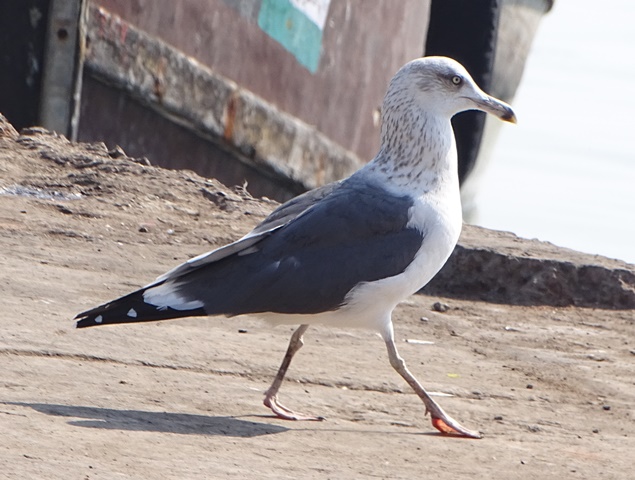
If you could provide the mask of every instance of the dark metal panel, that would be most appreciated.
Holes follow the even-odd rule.
[[[0,110],[18,130],[37,123],[40,100],[40,92],[44,58],[45,39],[49,5],[49,0],[22,0],[18,1],[0,1]]]

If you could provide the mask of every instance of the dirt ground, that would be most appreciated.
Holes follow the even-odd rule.
[[[260,402],[284,353],[292,328],[270,327],[251,318],[201,319],[75,330],[71,319],[76,313],[140,286],[184,260],[243,235],[276,205],[272,202],[260,201],[189,172],[166,171],[131,161],[100,144],[77,146],[34,130],[18,138],[5,124],[0,130],[0,368],[0,479],[376,478],[631,479],[635,470],[635,316],[634,311],[512,306],[417,295],[400,305],[393,316],[400,350],[412,370],[448,412],[466,426],[483,431],[482,440],[468,440],[435,434],[419,400],[389,365],[382,340],[372,332],[311,327],[280,394],[283,402],[304,412],[325,415],[324,422],[291,422],[275,419]],[[449,305],[447,312],[436,312],[431,305],[439,301]]]

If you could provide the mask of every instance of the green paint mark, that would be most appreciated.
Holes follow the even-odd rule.
[[[258,24],[261,29],[280,44],[295,57],[297,61],[313,73],[317,71],[320,59],[322,43],[322,31],[319,27],[300,11],[295,8],[288,0],[263,0],[258,17]]]

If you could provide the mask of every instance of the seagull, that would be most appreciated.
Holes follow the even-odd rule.
[[[310,325],[319,324],[338,327],[371,329],[379,333],[384,340],[391,365],[422,400],[435,428],[443,433],[480,439],[480,432],[466,428],[443,411],[408,369],[395,344],[391,315],[397,304],[424,287],[443,266],[457,243],[462,225],[455,139],[450,120],[455,114],[467,110],[480,110],[512,123],[516,122],[515,114],[509,105],[484,93],[461,64],[447,57],[421,57],[404,65],[392,78],[383,101],[380,149],[374,159],[348,178],[309,191],[281,205],[251,231],[237,241],[191,259],[164,274],[143,288],[76,315],[76,328],[101,325],[165,320],[183,317],[223,315],[228,317],[248,314],[276,324],[299,325],[292,335],[282,363],[270,387],[265,393],[264,404],[279,418],[290,420],[319,420],[323,418],[296,413],[279,402],[278,393],[293,357],[303,345],[303,336]]]

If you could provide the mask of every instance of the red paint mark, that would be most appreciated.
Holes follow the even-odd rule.
[[[236,115],[237,105],[237,92],[233,92],[229,98],[226,106],[225,125],[223,136],[226,141],[231,141],[233,138],[233,134]]]
[[[120,35],[120,41],[122,44],[125,43],[126,38],[128,30],[128,24],[124,22],[121,22]]]

